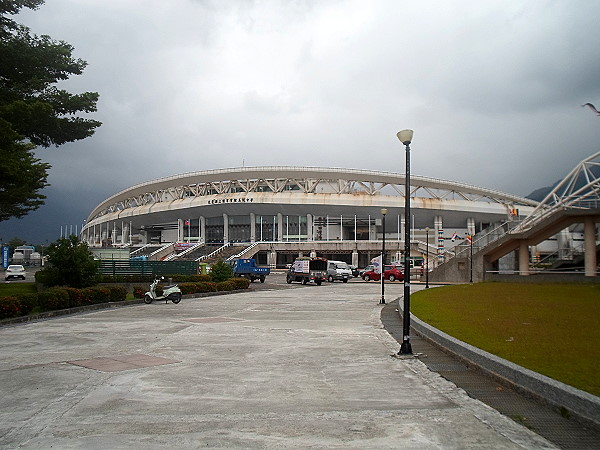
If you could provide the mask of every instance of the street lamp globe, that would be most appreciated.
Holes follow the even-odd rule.
[[[413,130],[408,129],[398,132],[397,135],[398,139],[405,145],[409,145],[412,141],[413,135]]]

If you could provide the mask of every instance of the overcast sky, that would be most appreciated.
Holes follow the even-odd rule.
[[[404,127],[414,129],[411,173],[466,183],[524,196],[563,177],[581,160],[599,150],[600,118],[581,104],[591,102],[600,108],[600,67],[599,0],[504,0],[440,1],[368,0],[48,0],[38,11],[25,10],[15,18],[37,34],[46,34],[75,46],[74,56],[89,62],[85,72],[63,84],[70,92],[99,91],[98,112],[91,116],[104,123],[92,138],[55,148],[41,149],[37,156],[51,163],[47,205],[24,219],[0,223],[0,235],[5,241],[17,235],[33,242],[59,238],[61,225],[80,225],[92,209],[105,198],[136,183],[186,172],[244,166],[282,165],[354,168],[404,172],[404,151],[395,134]]]

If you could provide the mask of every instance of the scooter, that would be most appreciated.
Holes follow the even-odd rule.
[[[156,287],[160,281],[164,280],[164,276],[159,278],[156,278],[150,286],[150,290],[145,293],[144,300],[145,303],[148,304],[152,303],[152,301],[165,299],[165,304],[170,300],[176,304],[180,302],[182,297],[181,291],[177,284],[169,286],[165,286],[163,290],[163,295],[158,296],[155,291]]]

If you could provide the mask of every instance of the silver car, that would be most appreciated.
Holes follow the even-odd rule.
[[[25,269],[23,265],[9,265],[5,272],[5,280],[8,280],[12,278],[22,278],[24,281],[26,278],[26,273]]]

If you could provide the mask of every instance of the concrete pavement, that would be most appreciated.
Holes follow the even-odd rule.
[[[398,343],[381,327],[380,284],[355,282],[310,286],[292,285],[276,290],[261,290],[197,299],[184,299],[179,305],[158,303],[105,310],[0,328],[0,446],[4,448],[230,448],[464,448],[554,448],[549,442],[468,395],[414,358],[397,359]],[[402,283],[386,283],[386,297],[391,299],[402,295]]]

